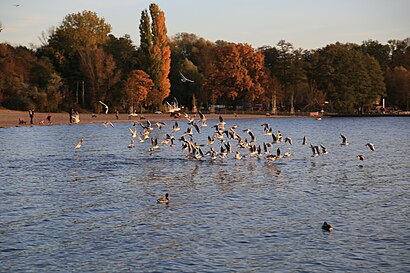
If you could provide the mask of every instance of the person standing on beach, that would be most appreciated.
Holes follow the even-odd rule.
[[[117,109],[116,114],[116,120],[120,119],[119,118],[119,111]]]
[[[52,125],[52,116],[50,115],[47,116],[48,125]]]
[[[31,109],[29,110],[30,124],[35,124],[33,123],[34,113],[34,109]]]
[[[69,119],[70,117],[69,122],[72,123],[73,121],[73,115],[74,111],[72,108],[69,113]]]

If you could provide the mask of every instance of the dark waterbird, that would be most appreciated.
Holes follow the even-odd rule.
[[[326,231],[332,231],[333,230],[333,226],[329,224],[326,222],[324,222],[322,226],[322,229]]]
[[[169,202],[169,197],[168,199],[169,194],[167,193],[166,192],[165,197],[157,199],[157,203],[164,203],[168,204]]]

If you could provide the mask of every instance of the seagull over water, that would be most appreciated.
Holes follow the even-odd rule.
[[[181,128],[179,126],[177,121],[176,120],[173,126],[173,132],[176,132],[180,130]]]
[[[103,126],[107,127],[108,125],[114,128],[114,126],[112,122],[111,121],[107,121],[103,123]]]
[[[137,136],[137,131],[135,127],[134,129],[128,128],[131,134],[132,134],[132,138],[136,138]]]
[[[342,134],[340,134],[340,135],[342,139],[342,143],[339,145],[347,145],[350,143],[347,142],[347,138]]]
[[[206,121],[207,120],[204,114],[200,111],[197,113],[199,113],[201,125],[202,127],[206,127],[207,126]]]
[[[135,143],[134,140],[131,140],[131,142],[128,146],[128,148],[134,148],[135,147]]]
[[[83,138],[82,137],[75,147],[77,149],[79,149],[84,142]]]
[[[104,102],[100,101],[98,102],[101,103],[105,108],[105,114],[107,114],[109,109],[109,108]]]
[[[372,151],[375,151],[375,145],[372,143],[368,143],[364,146],[370,147],[368,148]]]
[[[355,156],[360,160],[363,161],[365,157],[363,154],[359,154]]]

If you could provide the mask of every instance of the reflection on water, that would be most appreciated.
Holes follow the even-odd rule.
[[[408,203],[410,174],[409,118],[331,118],[318,121],[311,119],[256,119],[227,121],[227,127],[235,122],[238,134],[247,136],[242,130],[252,128],[259,143],[270,141],[259,125],[268,122],[275,132],[279,129],[284,136],[292,137],[294,145],[276,144],[284,151],[291,147],[292,156],[274,161],[254,157],[235,160],[232,155],[227,159],[211,161],[208,157],[199,160],[187,159],[178,141],[176,147],[164,146],[151,154],[148,150],[150,142],[137,142],[134,149],[127,149],[131,137],[128,131],[129,123],[117,123],[114,128],[105,128],[99,124],[70,126],[28,127],[0,129],[0,256],[1,272],[34,272],[57,271],[97,272],[162,271],[194,272],[207,271],[318,271],[325,268],[336,271],[383,271],[402,272],[410,270],[409,251],[410,232]],[[303,135],[314,145],[325,144],[330,154],[312,158],[309,146],[302,145]],[[206,144],[208,135],[213,134],[212,121],[207,122],[211,125],[202,129],[201,135],[193,134],[197,144]],[[170,194],[170,205],[157,204],[156,199],[163,196],[166,191]],[[324,232],[319,228],[325,220],[336,228],[330,233]],[[160,139],[170,130],[171,122],[166,129],[152,132]],[[347,136],[350,146],[341,146],[340,132]],[[376,144],[376,151],[372,152],[364,145],[369,142]],[[82,136],[85,142],[80,149],[73,149]],[[355,156],[360,153],[367,156],[361,163]],[[184,131],[187,125],[181,121],[180,125]],[[236,151],[236,141],[230,141]],[[203,146],[204,153],[210,148]],[[276,145],[269,150],[276,151]]]

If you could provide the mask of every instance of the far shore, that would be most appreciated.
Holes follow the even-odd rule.
[[[70,116],[68,112],[55,113],[41,112],[35,112],[34,115],[33,124],[30,124],[30,120],[28,111],[19,111],[4,109],[0,109],[0,128],[27,126],[48,126],[47,115],[52,115],[52,125],[63,125],[70,124]],[[179,120],[172,117],[167,113],[158,114],[146,113],[131,117],[126,113],[120,113],[117,121],[115,113],[102,114],[104,113],[94,115],[91,113],[80,113],[80,120],[79,124],[103,123],[110,120],[112,123],[121,122],[134,122],[138,121],[140,122],[145,120],[156,121]],[[217,114],[206,114],[207,120],[214,120],[218,119],[220,115],[227,119],[256,118],[278,118],[301,117],[305,117],[307,116],[289,115],[266,115],[265,113],[257,114],[242,114],[240,113],[236,114],[228,113],[230,114],[219,113]],[[19,124],[19,120],[23,120],[25,124]],[[179,119],[184,120],[183,116]],[[191,116],[196,114],[190,113]]]

